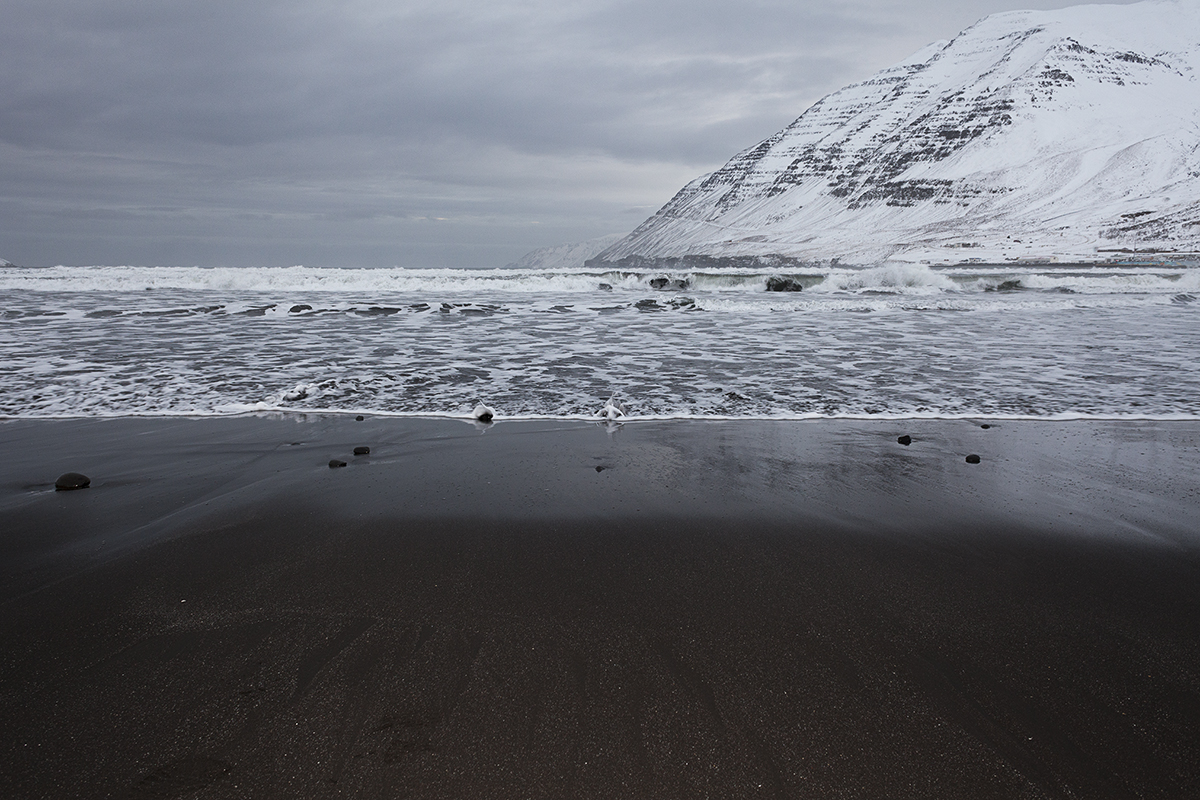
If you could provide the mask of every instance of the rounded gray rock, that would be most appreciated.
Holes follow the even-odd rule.
[[[73,490],[87,488],[90,484],[90,478],[80,473],[74,472],[68,472],[60,476],[56,481],[55,486],[56,490]]]

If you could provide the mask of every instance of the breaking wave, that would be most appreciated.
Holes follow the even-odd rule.
[[[304,266],[235,268],[104,266],[35,268],[0,267],[0,291],[57,292],[110,292],[177,291],[268,294],[475,295],[493,293],[516,294],[585,294],[641,292],[688,292],[704,294],[766,293],[772,288],[827,294],[928,294],[1027,291],[1100,294],[1156,294],[1200,291],[1200,269],[1152,267],[1120,268],[1106,267],[1075,268],[990,266],[941,268],[910,264],[887,264],[865,269],[836,268],[785,273],[744,269],[668,272],[646,272],[603,270],[427,269],[360,269],[308,267]]]

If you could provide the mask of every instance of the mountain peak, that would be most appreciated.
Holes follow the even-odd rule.
[[[821,99],[784,130],[738,154],[715,173],[694,180],[629,236],[601,253],[597,260],[769,256],[808,261],[871,263],[892,259],[946,262],[969,260],[1102,260],[1133,252],[1195,253],[1200,245],[1200,3],[1150,0],[1130,6],[1092,5],[1049,11],[1007,12],[988,16],[947,42],[933,43],[904,61]]]

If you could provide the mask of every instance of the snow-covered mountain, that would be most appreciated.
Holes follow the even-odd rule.
[[[595,238],[580,242],[540,248],[529,252],[517,261],[506,265],[506,268],[533,269],[564,269],[581,267],[586,261],[625,237],[625,234],[617,233]]]
[[[1130,5],[1085,5],[1053,11],[1021,11],[991,15],[947,42],[933,43],[906,61],[821,99],[786,129],[738,155],[718,171],[694,180],[629,236],[601,253],[593,262],[654,262],[689,256],[732,258],[780,256],[797,260],[872,264],[887,260],[942,262],[1021,260],[1096,261],[1155,251],[1164,259],[1200,251],[1200,1],[1152,0]]]

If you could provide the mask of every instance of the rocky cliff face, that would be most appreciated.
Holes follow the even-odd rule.
[[[692,182],[634,232],[599,255],[596,262],[653,261],[700,255],[732,259],[779,257],[791,260],[872,263],[890,259],[938,262],[977,260],[1097,260],[1153,250],[1175,257],[1200,249],[1200,4],[1193,0],[1153,0],[1127,6],[1082,6],[1047,12],[1010,12],[987,17],[949,42],[934,43],[903,63],[821,99],[790,126],[735,157],[720,170]]]

